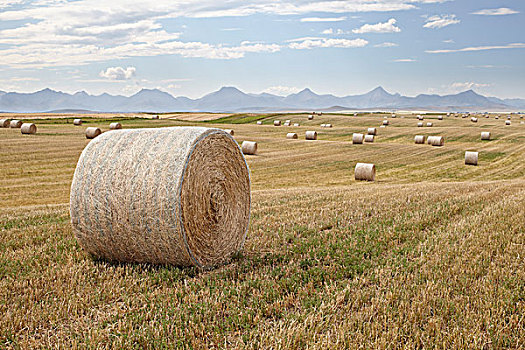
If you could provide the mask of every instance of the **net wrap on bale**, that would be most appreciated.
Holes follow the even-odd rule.
[[[112,261],[211,267],[227,262],[231,256],[242,249],[248,228],[250,209],[250,183],[249,170],[238,144],[228,134],[221,130],[198,127],[178,127],[151,129],[121,130],[103,134],[88,144],[80,156],[71,186],[70,209],[73,230],[81,246],[93,256]]]

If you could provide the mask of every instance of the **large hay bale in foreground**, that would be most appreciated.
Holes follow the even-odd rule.
[[[355,144],[362,144],[364,139],[364,135],[359,133],[353,133],[352,138],[352,143]]]
[[[22,121],[18,120],[11,120],[10,124],[10,128],[21,128],[21,127],[23,123]]]
[[[365,135],[364,140],[364,142],[371,143],[375,142],[374,141],[375,136],[373,135]]]
[[[466,151],[465,154],[465,164],[468,165],[477,165],[478,163],[478,152]]]
[[[481,135],[481,140],[491,140],[491,133],[489,132],[482,132]]]
[[[444,138],[441,136],[429,136],[427,139],[427,143],[430,145],[439,147],[444,145]]]
[[[77,118],[78,119],[74,119],[73,121],[73,125],[77,126],[81,126],[82,124],[82,120]]]
[[[73,230],[81,246],[95,257],[112,261],[211,267],[227,262],[231,256],[242,249],[248,227],[250,208],[250,182],[249,171],[240,148],[230,135],[221,130],[197,127],[173,127],[169,128],[122,130],[105,133],[88,144],[80,156],[71,187],[70,207]]]
[[[0,127],[4,128],[8,128],[10,125],[10,121],[7,119],[0,119]]]
[[[121,123],[117,122],[112,122],[114,123],[110,123],[109,129],[112,130],[122,129],[122,127]]]
[[[367,130],[367,134],[370,135],[375,135],[373,136],[377,135],[377,129],[375,128],[368,128]]]
[[[93,139],[98,136],[102,133],[100,128],[96,127],[89,127],[87,128],[86,129],[86,138],[89,139]]]
[[[286,138],[289,139],[297,139],[298,137],[297,133],[287,133]]]
[[[425,144],[425,138],[427,138],[423,135],[416,135],[414,139],[416,145],[417,144]]]
[[[317,132],[315,131],[306,131],[305,135],[305,139],[308,140],[317,140]]]
[[[35,124],[33,123],[23,123],[21,127],[21,133],[24,134],[36,134],[37,130],[37,128]]]
[[[375,166],[374,164],[364,163],[357,163],[355,167],[355,180],[374,181],[376,172]]]
[[[243,141],[241,147],[242,153],[248,155],[255,155],[257,152],[257,142],[251,141]]]

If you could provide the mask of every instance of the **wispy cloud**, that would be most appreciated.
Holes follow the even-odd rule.
[[[374,47],[380,48],[384,48],[395,47],[399,46],[398,44],[390,42],[386,42],[382,43],[374,45]]]
[[[336,22],[343,21],[347,19],[348,18],[344,16],[342,17],[329,17],[325,18],[321,17],[314,17],[302,18],[301,17],[300,22]]]
[[[396,59],[392,61],[394,62],[416,62],[417,60],[409,58],[404,58],[402,59]]]
[[[507,15],[516,14],[520,11],[516,11],[509,8],[498,8],[496,9],[485,9],[474,12],[472,14],[478,15],[495,16]]]
[[[293,42],[288,46],[292,49],[296,49],[298,50],[303,49],[326,48],[357,48],[366,46],[368,43],[368,41],[358,38],[360,39],[347,40],[349,39],[327,39],[324,38],[320,39],[308,39],[303,41],[297,42]]]
[[[520,49],[525,48],[525,43],[510,43],[512,44],[503,45],[485,46],[469,47],[458,49],[454,49],[432,50],[428,50],[424,52],[436,54],[437,53],[446,53],[465,52],[482,51],[486,50],[509,49]]]
[[[452,14],[453,15],[444,15],[438,16],[438,15],[427,18],[426,22],[423,26],[424,28],[437,29],[445,27],[454,24],[459,24],[460,20],[456,18],[456,16]]]
[[[392,33],[399,32],[402,30],[398,27],[394,25],[397,23],[396,19],[392,18],[387,21],[388,22],[373,24],[366,24],[357,29],[352,30],[353,33],[359,33],[357,34],[366,33]]]

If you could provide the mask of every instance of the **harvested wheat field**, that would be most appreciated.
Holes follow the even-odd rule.
[[[352,135],[382,124],[383,114],[342,115],[325,113],[309,121],[308,114],[234,114],[203,121],[175,120],[161,114],[159,120],[129,116],[82,116],[83,128],[73,126],[74,116],[50,117],[25,115],[7,116],[38,125],[38,133],[27,138],[19,130],[0,127],[0,348],[295,348],[448,348],[524,348],[525,342],[525,126],[516,122],[509,126],[491,116],[473,123],[468,119],[425,114],[425,122],[433,122],[433,128],[418,128],[414,116],[396,115],[371,143],[352,145]],[[251,172],[251,215],[243,250],[230,261],[213,269],[116,262],[93,259],[82,249],[73,232],[69,210],[70,187],[77,162],[86,144],[103,140],[86,140],[85,127],[97,127],[107,133],[110,122],[120,122],[125,129],[183,126],[201,126],[235,130],[235,142],[257,141],[257,155],[245,157]],[[354,170],[357,163],[376,164],[375,182],[355,181]],[[415,135],[445,137],[444,147],[414,143]],[[307,131],[317,131],[317,140],[286,140],[287,132],[302,135]],[[464,166],[466,150],[479,152],[479,166]],[[302,126],[273,127],[274,120],[289,120]],[[490,141],[481,141],[480,132],[491,132]],[[105,183],[93,181],[93,192]],[[332,124],[333,128],[320,128],[319,124]],[[118,130],[101,135],[106,139]]]

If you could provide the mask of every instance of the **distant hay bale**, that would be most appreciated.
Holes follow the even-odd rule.
[[[505,123],[505,125],[509,126],[510,124],[511,126],[511,121],[510,120],[506,120]]]
[[[422,120],[420,121],[424,120],[424,117],[422,115],[419,115],[417,116],[418,120]]]
[[[471,122],[477,123],[478,122],[478,118],[474,117],[471,117]]]
[[[396,114],[392,114],[391,117],[392,118],[396,118]]]
[[[433,123],[431,122],[427,122],[426,126],[428,127],[432,127],[433,125]]]
[[[257,121],[256,124],[258,125],[262,125],[262,121]]]
[[[297,139],[298,137],[297,133],[287,133],[286,138],[289,139]]]
[[[224,129],[224,131],[232,136],[234,136],[234,130],[232,129]]]
[[[159,115],[156,115],[151,118],[156,120],[159,119]]]
[[[439,146],[444,146],[444,138],[441,136],[430,136],[427,138],[427,142],[429,145],[436,146],[441,147]]]
[[[423,122],[418,122],[417,125],[419,127],[423,127]]]
[[[305,134],[305,139],[308,140],[317,140],[317,132],[315,131],[306,131]]]
[[[367,130],[367,134],[370,135],[377,135],[377,129],[373,127],[372,128],[368,128]]]
[[[438,120],[443,120],[443,116],[441,114],[439,117],[438,115]]]
[[[10,121],[7,119],[0,119],[0,127],[4,128],[8,128],[10,125]]]
[[[298,123],[294,123],[293,125],[294,127],[298,127],[301,125]]]
[[[375,136],[374,135],[366,134],[364,138],[364,142],[371,143],[375,142],[374,141]]]
[[[383,120],[383,123],[382,124],[386,126],[390,125],[389,124],[389,121],[387,120]]]
[[[499,118],[499,116],[496,116],[495,119],[498,120]]]
[[[489,118],[489,115],[485,115],[485,118]]]
[[[285,121],[283,125],[284,126],[288,126],[286,127],[290,126],[290,122],[289,121]]]
[[[386,128],[386,126],[384,125],[380,125],[380,128]]]
[[[241,147],[242,153],[248,155],[255,155],[257,152],[257,142],[251,141],[243,141]]]
[[[11,120],[10,124],[10,128],[21,128],[21,127],[23,123],[22,121],[18,120]]]
[[[321,124],[322,127],[328,128],[332,128],[332,124],[328,124],[330,123],[326,124]]]
[[[110,123],[110,127],[109,125],[110,130],[113,130],[122,129],[122,127],[121,123],[117,122],[113,122],[115,123]]]
[[[308,120],[313,120],[314,119],[314,115],[309,115],[308,118]]]
[[[250,207],[250,183],[249,170],[238,144],[227,134],[221,130],[198,127],[171,127],[169,128],[121,130],[103,134],[88,144],[80,156],[71,187],[70,210],[73,231],[81,247],[95,257],[111,261],[194,266],[208,268],[225,263],[243,247],[249,223]]]
[[[507,116],[507,120],[511,120],[511,116]]]
[[[281,126],[281,121],[279,120],[274,120],[274,126]]]
[[[21,127],[21,133],[24,134],[36,134],[37,130],[37,128],[35,124],[33,123],[23,123]]]
[[[363,143],[364,135],[359,133],[353,133],[352,138],[352,143],[355,144],[361,144]]]
[[[89,127],[87,128],[86,129],[86,138],[89,139],[93,139],[98,136],[102,133],[100,128],[96,127]]]
[[[77,126],[81,126],[82,124],[82,119],[77,119],[79,118],[75,119],[74,118],[73,125]]]
[[[465,154],[465,164],[468,165],[478,165],[478,152],[466,151]]]
[[[425,144],[425,138],[427,138],[423,135],[416,135],[414,141],[415,139],[415,144]]]
[[[355,180],[371,181],[375,181],[375,177],[376,171],[375,166],[374,164],[364,163],[357,163],[355,167]]]
[[[491,133],[489,132],[481,132],[481,140],[491,140]]]

